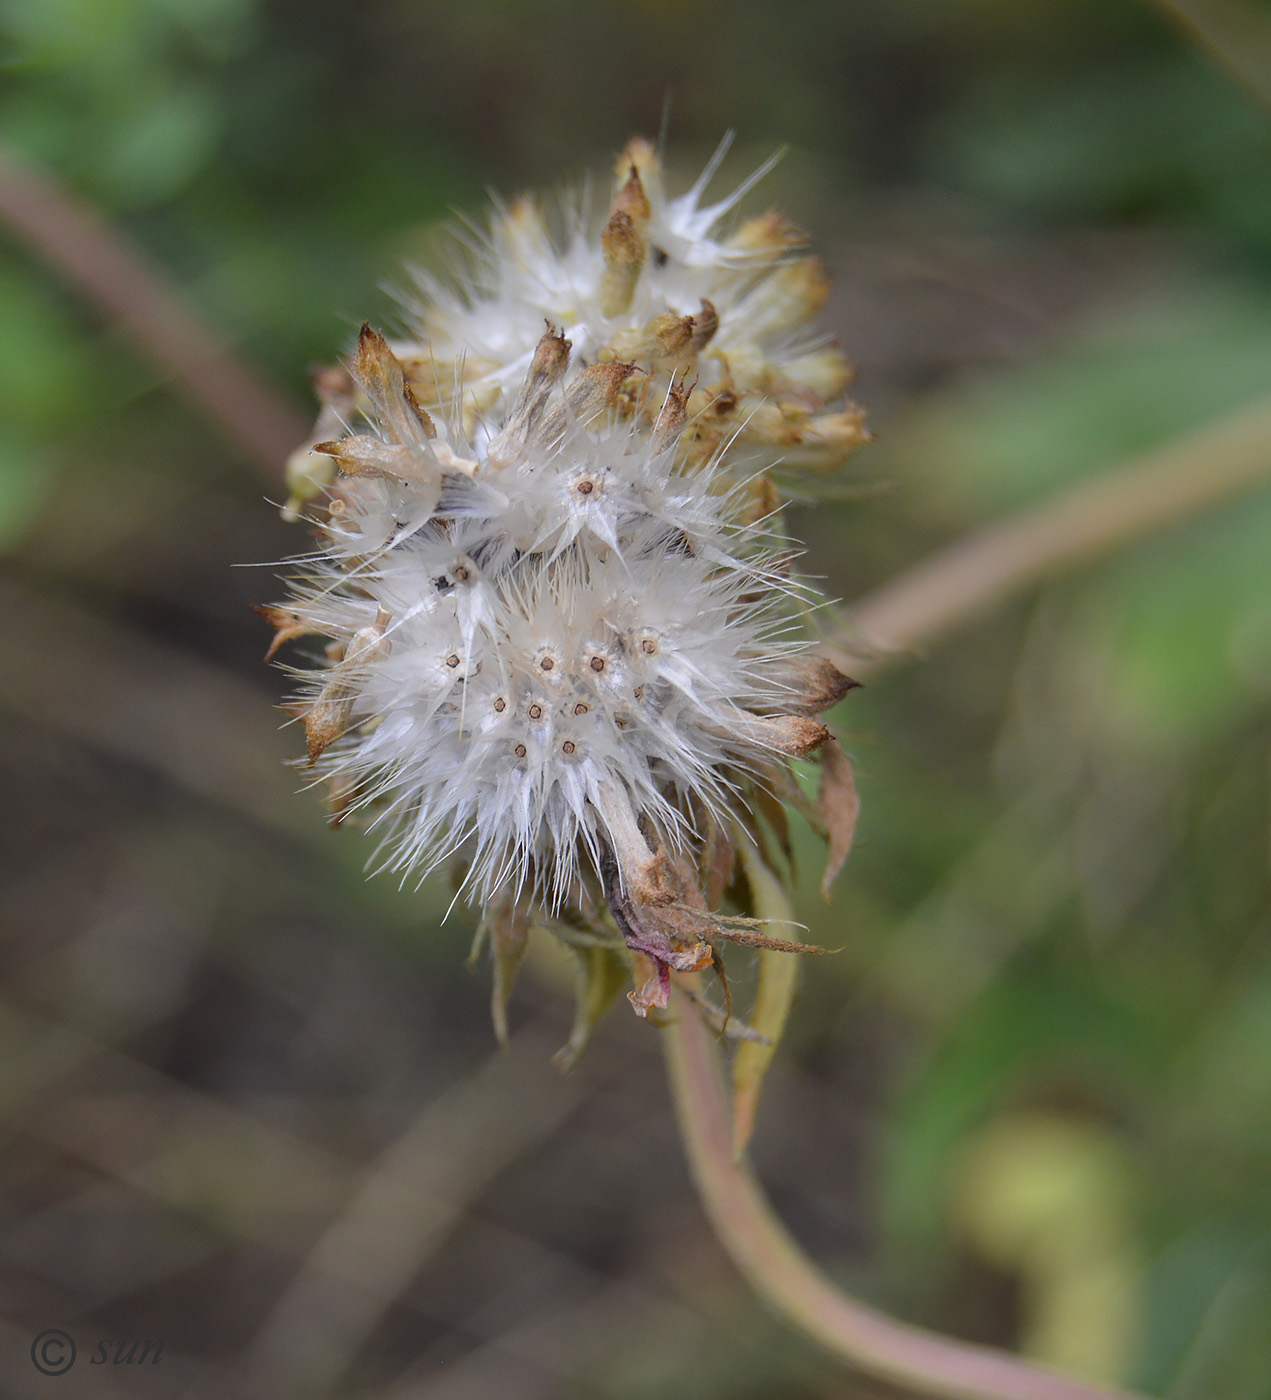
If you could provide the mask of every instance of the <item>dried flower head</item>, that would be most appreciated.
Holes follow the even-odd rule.
[[[606,965],[591,976],[612,982],[615,950],[636,975],[631,1000],[640,1013],[666,1005],[670,976],[711,966],[721,940],[798,948],[715,911],[732,879],[736,843],[767,840],[758,813],[796,801],[831,840],[831,874],[843,860],[854,814],[849,767],[818,716],[853,685],[797,636],[811,593],[791,578],[789,546],[775,532],[777,497],[763,470],[775,460],[828,469],[865,438],[859,409],[831,406],[850,378],[842,353],[807,328],[824,294],[824,274],[790,223],[775,213],[725,227],[748,182],[716,205],[702,202],[721,152],[686,195],[667,200],[653,149],[634,140],[619,161],[614,199],[597,225],[575,211],[556,240],[540,207],[526,198],[496,210],[487,242],[462,284],[423,278],[412,338],[392,343],[364,325],[349,369],[322,372],[316,435],[291,461],[292,514],[320,499],[320,550],[306,561],[286,604],[261,610],[282,642],[309,634],[329,639],[324,665],[297,671],[309,766],[327,782],[337,820],[357,812],[380,834],[383,866],[420,877],[453,858],[463,890],[485,907],[496,958],[496,1023],[531,922],[548,925]],[[822,801],[811,805],[791,776],[790,759],[822,755]]]

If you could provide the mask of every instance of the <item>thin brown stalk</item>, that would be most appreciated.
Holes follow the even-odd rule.
[[[925,1394],[953,1400],[1113,1400],[1126,1394],[1102,1389],[1057,1375],[999,1351],[954,1340],[897,1321],[859,1303],[841,1291],[815,1265],[777,1219],[746,1164],[734,1157],[726,1094],[710,1033],[682,997],[677,1018],[663,1033],[676,1110],[692,1173],[716,1234],[747,1281],[765,1301],[819,1344],[857,1369]]]
[[[92,205],[48,174],[0,143],[0,220],[112,321],[122,326],[165,378],[171,378],[188,400],[208,417],[270,477],[280,479],[285,458],[306,436],[310,427],[287,402],[272,391],[250,367],[237,361],[225,343],[189,309],[175,286],[149,262],[142,251]]]
[[[1245,490],[1271,479],[1271,398],[1265,398],[1177,442],[1077,485],[1038,506],[1023,510],[964,537],[849,608],[848,625],[827,640],[827,649],[856,676],[922,649],[999,602],[1053,576],[1225,503]]]
[[[423,1108],[404,1133],[364,1172],[349,1200],[316,1242],[250,1348],[248,1394],[266,1396],[331,1394],[379,1321],[489,1183],[522,1153],[551,1134],[585,1097],[587,1083],[550,1073],[544,1027],[532,1026],[521,1032],[509,1051],[499,1050],[475,1074]]]
[[[1271,26],[1265,11],[1260,11],[1245,0],[1154,0],[1155,5],[1166,12],[1187,35],[1206,51],[1259,101],[1271,107]]]

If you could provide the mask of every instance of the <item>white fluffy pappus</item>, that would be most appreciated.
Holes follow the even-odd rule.
[[[309,633],[329,638],[325,666],[294,670],[304,689],[291,709],[305,723],[309,766],[328,784],[337,818],[358,812],[381,837],[381,866],[422,878],[452,855],[462,862],[461,888],[482,905],[541,911],[609,909],[632,954],[650,959],[657,975],[633,999],[639,1011],[664,1004],[670,970],[707,966],[712,928],[695,873],[708,830],[729,833],[748,820],[752,792],[788,781],[788,760],[834,743],[816,716],[853,684],[793,635],[809,593],[788,581],[789,548],[768,526],[776,504],[767,485],[731,475],[730,445],[747,431],[733,359],[764,360],[757,382],[790,385],[788,369],[759,336],[743,354],[715,337],[747,299],[773,303],[790,262],[790,239],[714,241],[713,231],[732,201],[699,211],[700,187],[663,209],[652,153],[636,142],[593,257],[576,230],[548,279],[542,248],[533,274],[508,240],[528,238],[524,213],[504,214],[482,290],[441,296],[424,320],[436,339],[411,354],[365,326],[346,380],[329,389],[310,454],[333,465],[319,551],[307,560],[286,604],[262,610],[283,642]],[[797,401],[774,400],[792,421],[815,422],[822,404],[805,384]],[[469,351],[477,365],[477,395],[459,368]],[[537,338],[523,351],[529,309],[538,320]],[[754,324],[769,329],[783,320],[771,307]]]

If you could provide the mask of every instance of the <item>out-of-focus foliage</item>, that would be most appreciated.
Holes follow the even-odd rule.
[[[0,1184],[8,1388],[30,1387],[29,1336],[55,1324],[81,1336],[167,1335],[171,1353],[153,1394],[246,1394],[282,1355],[335,1356],[315,1394],[750,1397],[862,1393],[750,1302],[705,1232],[678,1158],[651,1030],[611,1013],[563,1091],[547,1057],[567,1037],[571,968],[536,948],[510,1008],[525,1080],[488,1064],[487,986],[462,968],[471,927],[443,890],[361,881],[368,840],[327,830],[281,759],[300,750],[293,731],[274,732],[280,685],[258,663],[267,637],[245,605],[277,593],[268,572],[231,566],[304,550],[260,498],[279,495],[19,241],[0,232],[0,505],[5,914],[2,1023],[15,1049]],[[499,192],[601,172],[628,134],[658,130],[668,92],[671,163],[692,171],[729,125],[739,128],[734,174],[789,145],[765,192],[811,229],[837,280],[826,318],[856,361],[878,443],[858,456],[835,501],[791,514],[831,592],[850,600],[968,528],[1235,409],[1271,384],[1271,111],[1147,0],[866,0],[443,5],[432,0],[6,0],[0,7],[0,124],[6,141],[83,193],[173,276],[192,305],[307,411],[306,366],[338,355],[364,316],[390,324],[402,260],[439,256],[434,224]],[[810,964],[759,1115],[754,1155],[792,1227],[847,1285],[907,1316],[1180,1400],[1271,1398],[1271,496],[1264,492],[1021,598],[852,695],[834,718],[860,768],[860,837],[829,908],[820,901],[817,843],[796,828],[800,918],[840,955]],[[335,1293],[326,1331],[300,1302],[301,1260],[348,1207],[360,1170],[422,1142],[417,1168],[456,1212],[443,1227],[378,1221],[406,1261],[368,1317]],[[1239,5],[1271,28],[1271,6]]]

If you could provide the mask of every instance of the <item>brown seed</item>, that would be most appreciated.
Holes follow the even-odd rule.
[[[530,705],[528,712],[530,719],[537,720],[541,718],[543,711],[539,704],[535,703]]]
[[[585,423],[610,407],[616,402],[626,380],[638,370],[636,364],[620,361],[607,361],[590,364],[574,376],[561,401],[543,415],[535,431],[536,440],[544,444],[554,442],[565,429],[571,417],[579,423]]]
[[[641,648],[644,653],[648,655],[656,654],[657,646],[655,641],[646,637],[641,643]]]
[[[528,373],[511,416],[502,432],[493,440],[488,450],[489,459],[495,466],[508,466],[519,460],[529,437],[541,419],[554,386],[564,374],[568,366],[571,343],[548,321],[546,333],[539,341]]]
[[[601,312],[606,316],[617,316],[627,311],[631,306],[637,282],[646,257],[647,246],[643,230],[644,219],[638,220],[622,209],[616,209],[611,215],[602,232],[601,238],[604,266],[600,287]]]
[[[698,353],[713,337],[719,326],[719,317],[715,307],[709,300],[702,298],[699,312],[691,318],[692,334],[689,348],[694,353]]]
[[[595,483],[587,478],[578,483],[576,488],[579,494],[584,495],[589,495],[595,490]]]
[[[462,663],[459,654],[453,653],[446,658],[446,666],[452,669],[456,668]]]
[[[574,708],[573,712],[575,716],[580,716],[586,714],[589,708],[585,703],[579,702]]]
[[[526,757],[527,751],[525,744],[518,743],[514,749],[514,753],[518,758],[522,758]]]
[[[455,579],[459,581],[467,581],[470,575],[466,567],[459,565],[452,571]]]
[[[593,656],[590,661],[590,666],[593,671],[599,673],[605,669],[605,659],[600,656]]]
[[[554,660],[549,656],[542,658],[540,664],[542,670],[550,672],[554,667]]]
[[[638,222],[648,221],[652,211],[650,202],[643,186],[637,163],[630,160],[626,171],[627,179],[616,195],[611,205],[610,214],[619,211],[625,212]]]
[[[690,396],[696,383],[690,386],[682,376],[678,381],[672,380],[654,426],[650,449],[657,455],[674,448],[679,441],[687,419],[687,408]]]
[[[568,755],[572,755],[576,751],[576,746],[574,742],[567,739],[563,744],[562,747],[563,752]]]
[[[375,410],[376,419],[391,433],[393,442],[407,444],[436,437],[436,429],[429,416],[419,404],[405,375],[404,368],[382,335],[364,323],[361,329],[353,375]]]
[[[507,702],[505,698],[500,696],[494,701],[494,708],[497,713],[503,713],[506,709]]]

